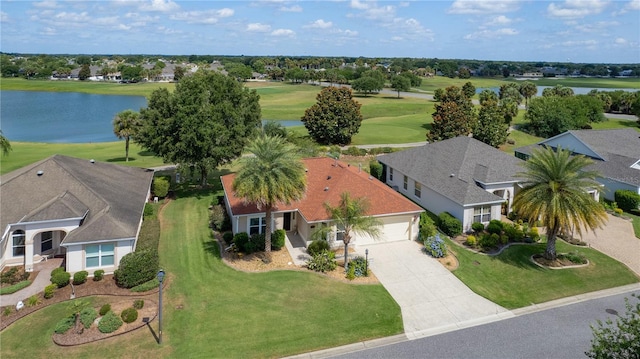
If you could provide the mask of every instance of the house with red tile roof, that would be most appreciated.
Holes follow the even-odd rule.
[[[370,206],[367,215],[377,217],[383,224],[379,241],[417,240],[420,213],[425,211],[417,205],[367,173],[357,166],[353,166],[331,158],[308,158],[303,160],[307,178],[307,190],[303,199],[289,204],[279,204],[273,211],[274,229],[283,229],[290,233],[296,233],[307,242],[311,241],[311,236],[316,227],[332,225],[324,206],[325,202],[333,206],[338,206],[342,192],[349,192],[352,198],[367,197]],[[236,174],[229,174],[221,177],[225,195],[225,205],[231,220],[233,233],[246,232],[250,234],[263,232],[266,228],[265,213],[253,204],[244,203],[243,199],[235,196],[231,187]],[[355,245],[372,244],[375,240],[367,236],[356,236],[351,240]]]

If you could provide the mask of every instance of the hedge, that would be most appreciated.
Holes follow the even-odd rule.
[[[618,207],[627,212],[638,209],[640,206],[640,194],[634,192],[629,190],[617,190],[614,194],[615,202],[617,203]]]
[[[454,237],[462,233],[462,223],[456,218],[447,212],[443,212],[438,215],[439,221],[439,228],[446,234],[451,237]]]
[[[158,251],[154,249],[149,249],[144,251],[129,253],[124,256],[120,262],[119,268],[113,273],[118,286],[126,288],[131,288],[137,286],[153,279],[157,274],[159,267]]]

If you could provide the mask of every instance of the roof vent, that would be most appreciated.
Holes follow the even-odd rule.
[[[95,160],[94,159],[90,159],[90,163],[93,163],[91,164],[95,163]]]
[[[325,187],[324,190],[324,191],[328,191],[329,189],[329,187]]]
[[[329,175],[328,177],[327,175],[327,180],[329,180],[333,177]]]
[[[448,176],[451,177],[455,177],[455,174],[452,173]]]
[[[308,168],[305,168],[305,172],[308,172]]]
[[[44,172],[42,170],[38,170],[40,171],[37,171],[37,176],[42,176]]]

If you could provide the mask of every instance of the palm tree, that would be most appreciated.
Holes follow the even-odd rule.
[[[524,178],[524,188],[514,197],[514,210],[521,216],[528,219],[531,224],[540,219],[546,229],[547,239],[547,245],[544,255],[545,259],[556,260],[556,250],[555,245],[557,234],[572,227],[580,234],[583,227],[594,230],[606,223],[607,216],[603,206],[594,200],[586,190],[600,186],[595,180],[599,173],[593,171],[589,171],[585,168],[593,161],[581,155],[572,156],[570,151],[559,148],[555,152],[553,148],[534,150],[531,158],[523,164],[526,169],[525,173],[520,173],[519,177]]]
[[[8,139],[3,135],[2,130],[0,130],[0,148],[2,152],[3,155],[8,155],[11,150],[12,152],[12,148],[10,143]]]
[[[380,235],[380,228],[382,222],[371,216],[366,215],[369,208],[369,202],[365,197],[359,198],[352,198],[348,192],[341,193],[340,203],[336,207],[332,207],[328,202],[324,204],[326,210],[330,217],[335,223],[338,228],[342,228],[344,232],[342,240],[344,244],[344,265],[347,269],[348,261],[348,246],[352,238],[352,234],[366,234],[377,239]]]
[[[245,202],[256,204],[259,209],[264,209],[266,225],[265,236],[265,251],[270,257],[271,245],[272,221],[272,210],[279,203],[289,204],[294,201],[302,199],[306,190],[306,173],[304,165],[298,156],[295,146],[286,142],[282,137],[261,135],[249,143],[247,149],[252,154],[241,158],[241,168],[237,173],[232,185],[235,196],[243,198]]]
[[[120,139],[125,139],[125,154],[127,163],[129,159],[129,146],[130,140],[137,132],[140,127],[141,123],[140,118],[140,114],[132,110],[126,110],[117,114],[114,118],[113,122],[114,134]]]

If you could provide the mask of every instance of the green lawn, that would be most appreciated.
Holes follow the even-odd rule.
[[[625,212],[625,215],[630,218],[632,219],[632,223],[634,230],[635,236],[640,239],[640,217],[639,215],[635,215],[627,212]]]
[[[634,283],[640,280],[637,276],[621,263],[593,249],[572,246],[560,241],[556,242],[558,252],[578,251],[586,256],[591,262],[589,266],[582,268],[555,270],[542,268],[530,262],[530,257],[535,253],[543,254],[546,244],[512,246],[499,255],[494,257],[474,253],[448,241],[449,248],[454,251],[460,262],[460,266],[453,273],[476,293],[508,309],[513,309],[575,295]]]
[[[233,270],[221,262],[217,243],[208,227],[208,207],[220,192],[219,188],[215,191],[192,193],[180,193],[179,198],[167,205],[160,217],[162,229],[160,244],[161,264],[171,280],[165,291],[163,337],[162,348],[155,344],[151,331],[144,329],[133,334],[75,348],[60,348],[51,342],[50,335],[57,320],[62,317],[62,305],[49,307],[17,322],[2,333],[1,357],[27,358],[34,357],[177,357],[266,358],[279,357],[401,333],[403,329],[400,308],[381,285],[353,285],[334,281],[307,271],[277,271],[265,273],[246,273]],[[157,331],[157,322],[151,326]]]
[[[175,85],[171,83],[147,83],[123,84],[110,82],[78,81],[60,81],[38,80],[26,80],[22,78],[3,78],[0,82],[0,90],[40,91],[57,92],[75,92],[95,94],[149,96],[156,88],[168,88],[171,92]]]

